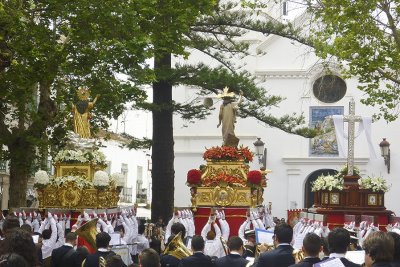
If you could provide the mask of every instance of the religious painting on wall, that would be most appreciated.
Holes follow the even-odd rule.
[[[343,115],[344,111],[344,107],[340,106],[331,106],[327,107],[315,106],[310,106],[310,127],[315,128],[320,130],[321,134],[315,137],[310,140],[309,156],[339,156],[333,120],[325,118],[328,116],[335,115]]]

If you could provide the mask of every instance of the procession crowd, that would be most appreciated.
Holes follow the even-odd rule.
[[[363,265],[377,267],[400,267],[400,237],[398,228],[393,227],[387,232],[381,231],[370,223],[368,227],[363,222],[357,230],[353,224],[331,230],[319,223],[301,220],[293,227],[279,220],[273,220],[270,212],[266,208],[259,210],[251,210],[239,228],[238,233],[232,233],[223,210],[214,212],[202,228],[200,235],[196,235],[193,213],[189,210],[176,211],[166,226],[161,221],[156,224],[145,224],[136,218],[133,209],[122,209],[120,214],[112,216],[106,214],[98,215],[94,213],[90,215],[85,212],[74,221],[68,216],[59,216],[47,213],[45,217],[37,213],[29,214],[21,213],[8,215],[0,221],[1,236],[0,247],[0,267],[6,266],[25,267],[49,266],[118,267],[122,266],[165,267],[275,267],[342,266],[351,267],[362,266],[345,256],[348,250],[365,250]],[[95,239],[96,250],[91,253],[79,240],[76,230],[94,219],[96,220]],[[259,231],[272,234],[270,245],[262,243],[257,235]],[[115,248],[125,247],[128,255],[120,255]],[[356,229],[359,234],[354,234]]]

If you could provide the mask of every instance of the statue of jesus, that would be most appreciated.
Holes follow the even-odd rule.
[[[228,92],[230,88],[225,87],[222,94],[220,94],[216,97],[222,98],[223,102],[220,108],[219,117],[219,122],[217,128],[222,124],[222,128],[223,146],[238,146],[239,140],[235,135],[234,131],[236,120],[236,113],[239,106],[242,100],[242,91],[240,91],[240,96],[238,101],[234,103],[235,95],[233,92]]]
[[[72,110],[74,118],[74,132],[82,138],[90,138],[91,136],[90,125],[89,121],[91,116],[90,111],[94,106],[99,96],[97,94],[95,98],[92,103],[88,100],[90,95],[89,89],[84,87],[80,87],[77,91],[77,95],[79,99],[77,103],[72,105]]]

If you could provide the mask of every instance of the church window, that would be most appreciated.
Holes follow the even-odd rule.
[[[347,88],[345,81],[339,77],[335,75],[324,75],[315,80],[313,87],[313,93],[316,98],[320,101],[326,103],[334,103],[340,100],[345,96]]]

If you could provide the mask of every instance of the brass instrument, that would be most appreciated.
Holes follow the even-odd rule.
[[[97,249],[96,243],[96,239],[97,231],[96,227],[98,219],[99,218],[96,218],[91,220],[77,229],[75,232],[78,236],[82,238],[95,250]]]
[[[266,248],[266,250],[264,248],[263,251],[269,251],[270,251],[276,248],[274,246],[273,244],[259,244],[261,245],[257,245],[256,248],[255,258],[258,258],[261,253],[261,246],[267,247]],[[292,254],[295,260],[295,263],[297,263],[303,260],[304,258],[304,252],[300,249],[295,249]]]
[[[192,255],[192,253],[184,244],[181,237],[181,232],[180,232],[169,242],[166,248],[163,253],[165,255],[171,255],[179,259],[181,259]]]
[[[296,264],[304,259],[304,254],[302,250],[300,249],[295,249],[292,254],[295,260],[295,262]]]
[[[103,257],[99,257],[99,267],[106,267],[107,263],[105,258]]]
[[[262,246],[266,248],[267,249],[263,249],[263,252],[267,251],[271,251],[271,250],[275,249],[275,248],[274,244],[269,244],[263,243],[265,244],[260,244],[256,246],[255,257],[256,258],[258,258],[260,256],[261,252],[261,248]]]

